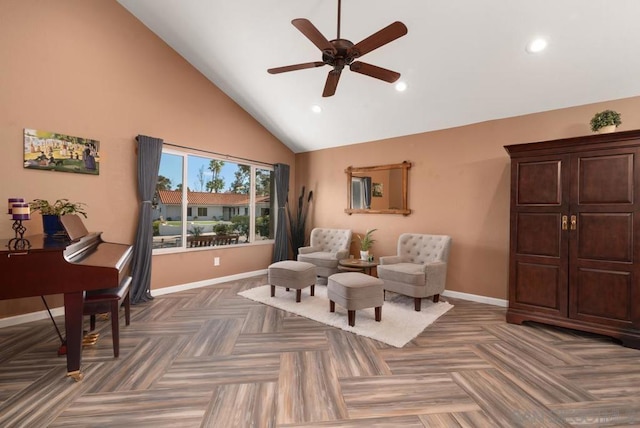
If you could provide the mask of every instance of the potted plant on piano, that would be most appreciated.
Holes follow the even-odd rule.
[[[78,214],[87,219],[87,215],[85,209],[86,204],[79,202],[71,202],[67,199],[59,199],[52,203],[47,200],[41,199],[36,199],[29,203],[30,209],[34,212],[39,212],[42,216],[44,233],[48,236],[64,236],[65,234],[64,229],[59,220],[59,217],[66,214]]]

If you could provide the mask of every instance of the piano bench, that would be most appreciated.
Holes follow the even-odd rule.
[[[130,291],[131,277],[126,277],[117,288],[95,290],[86,292],[83,307],[83,315],[90,315],[90,332],[95,329],[96,314],[106,313],[110,313],[112,328],[112,334],[114,357],[119,357],[119,309],[120,305],[124,306],[125,312],[125,321],[126,325],[130,325]]]

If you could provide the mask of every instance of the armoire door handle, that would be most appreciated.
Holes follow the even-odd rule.
[[[568,217],[567,215],[563,215],[561,218],[561,229],[563,230],[567,230],[568,228]]]
[[[572,215],[571,217],[571,221],[570,226],[571,230],[576,230],[577,228],[577,217],[576,215]]]

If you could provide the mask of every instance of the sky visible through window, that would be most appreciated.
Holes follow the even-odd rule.
[[[212,173],[209,168],[210,158],[206,158],[195,156],[188,156],[188,179],[187,186],[189,190],[207,192],[206,183],[212,179]],[[182,182],[182,158],[178,156],[165,155],[162,158],[159,174],[171,180],[171,190],[176,190],[177,186]],[[221,174],[224,179],[225,186],[222,192],[228,192],[229,186],[234,181],[238,163],[225,161]],[[202,189],[198,177],[201,167],[203,167],[204,177],[204,186]]]

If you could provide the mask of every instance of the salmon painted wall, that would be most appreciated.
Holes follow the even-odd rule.
[[[102,232],[106,241],[132,243],[137,220],[136,155],[135,135],[142,134],[162,138],[167,142],[273,163],[280,162],[294,166],[295,156],[292,152],[114,0],[61,0],[51,1],[29,0],[0,0],[0,131],[2,154],[0,173],[0,202],[12,197],[55,199],[63,198],[86,203],[88,207],[87,229]],[[256,245],[249,248],[205,251],[157,256],[153,260],[152,289],[198,281],[266,268],[271,259],[272,245]],[[24,169],[22,165],[22,146],[23,128],[31,128],[100,140],[101,157],[100,176],[95,176]],[[0,318],[43,309],[39,299],[0,300]],[[0,215],[0,238],[13,238],[9,216]],[[42,227],[38,214],[27,223],[28,234],[41,233]],[[213,268],[213,256],[221,257],[221,266]],[[52,299],[53,306],[61,305],[60,295]]]
[[[349,228],[359,234],[375,227],[373,252],[376,256],[395,254],[398,235],[404,232],[447,234],[453,236],[447,283],[448,290],[507,300],[509,228],[510,160],[503,146],[507,145],[556,139],[590,134],[589,121],[596,112],[609,108],[621,112],[623,123],[618,130],[640,129],[640,97],[626,99],[486,122],[462,127],[300,154],[296,155],[296,193],[304,185],[315,192],[309,218],[311,226]],[[398,163],[410,160],[408,201],[412,213],[408,216],[381,214],[345,214],[347,194],[345,168]],[[359,254],[355,241],[350,254]]]

